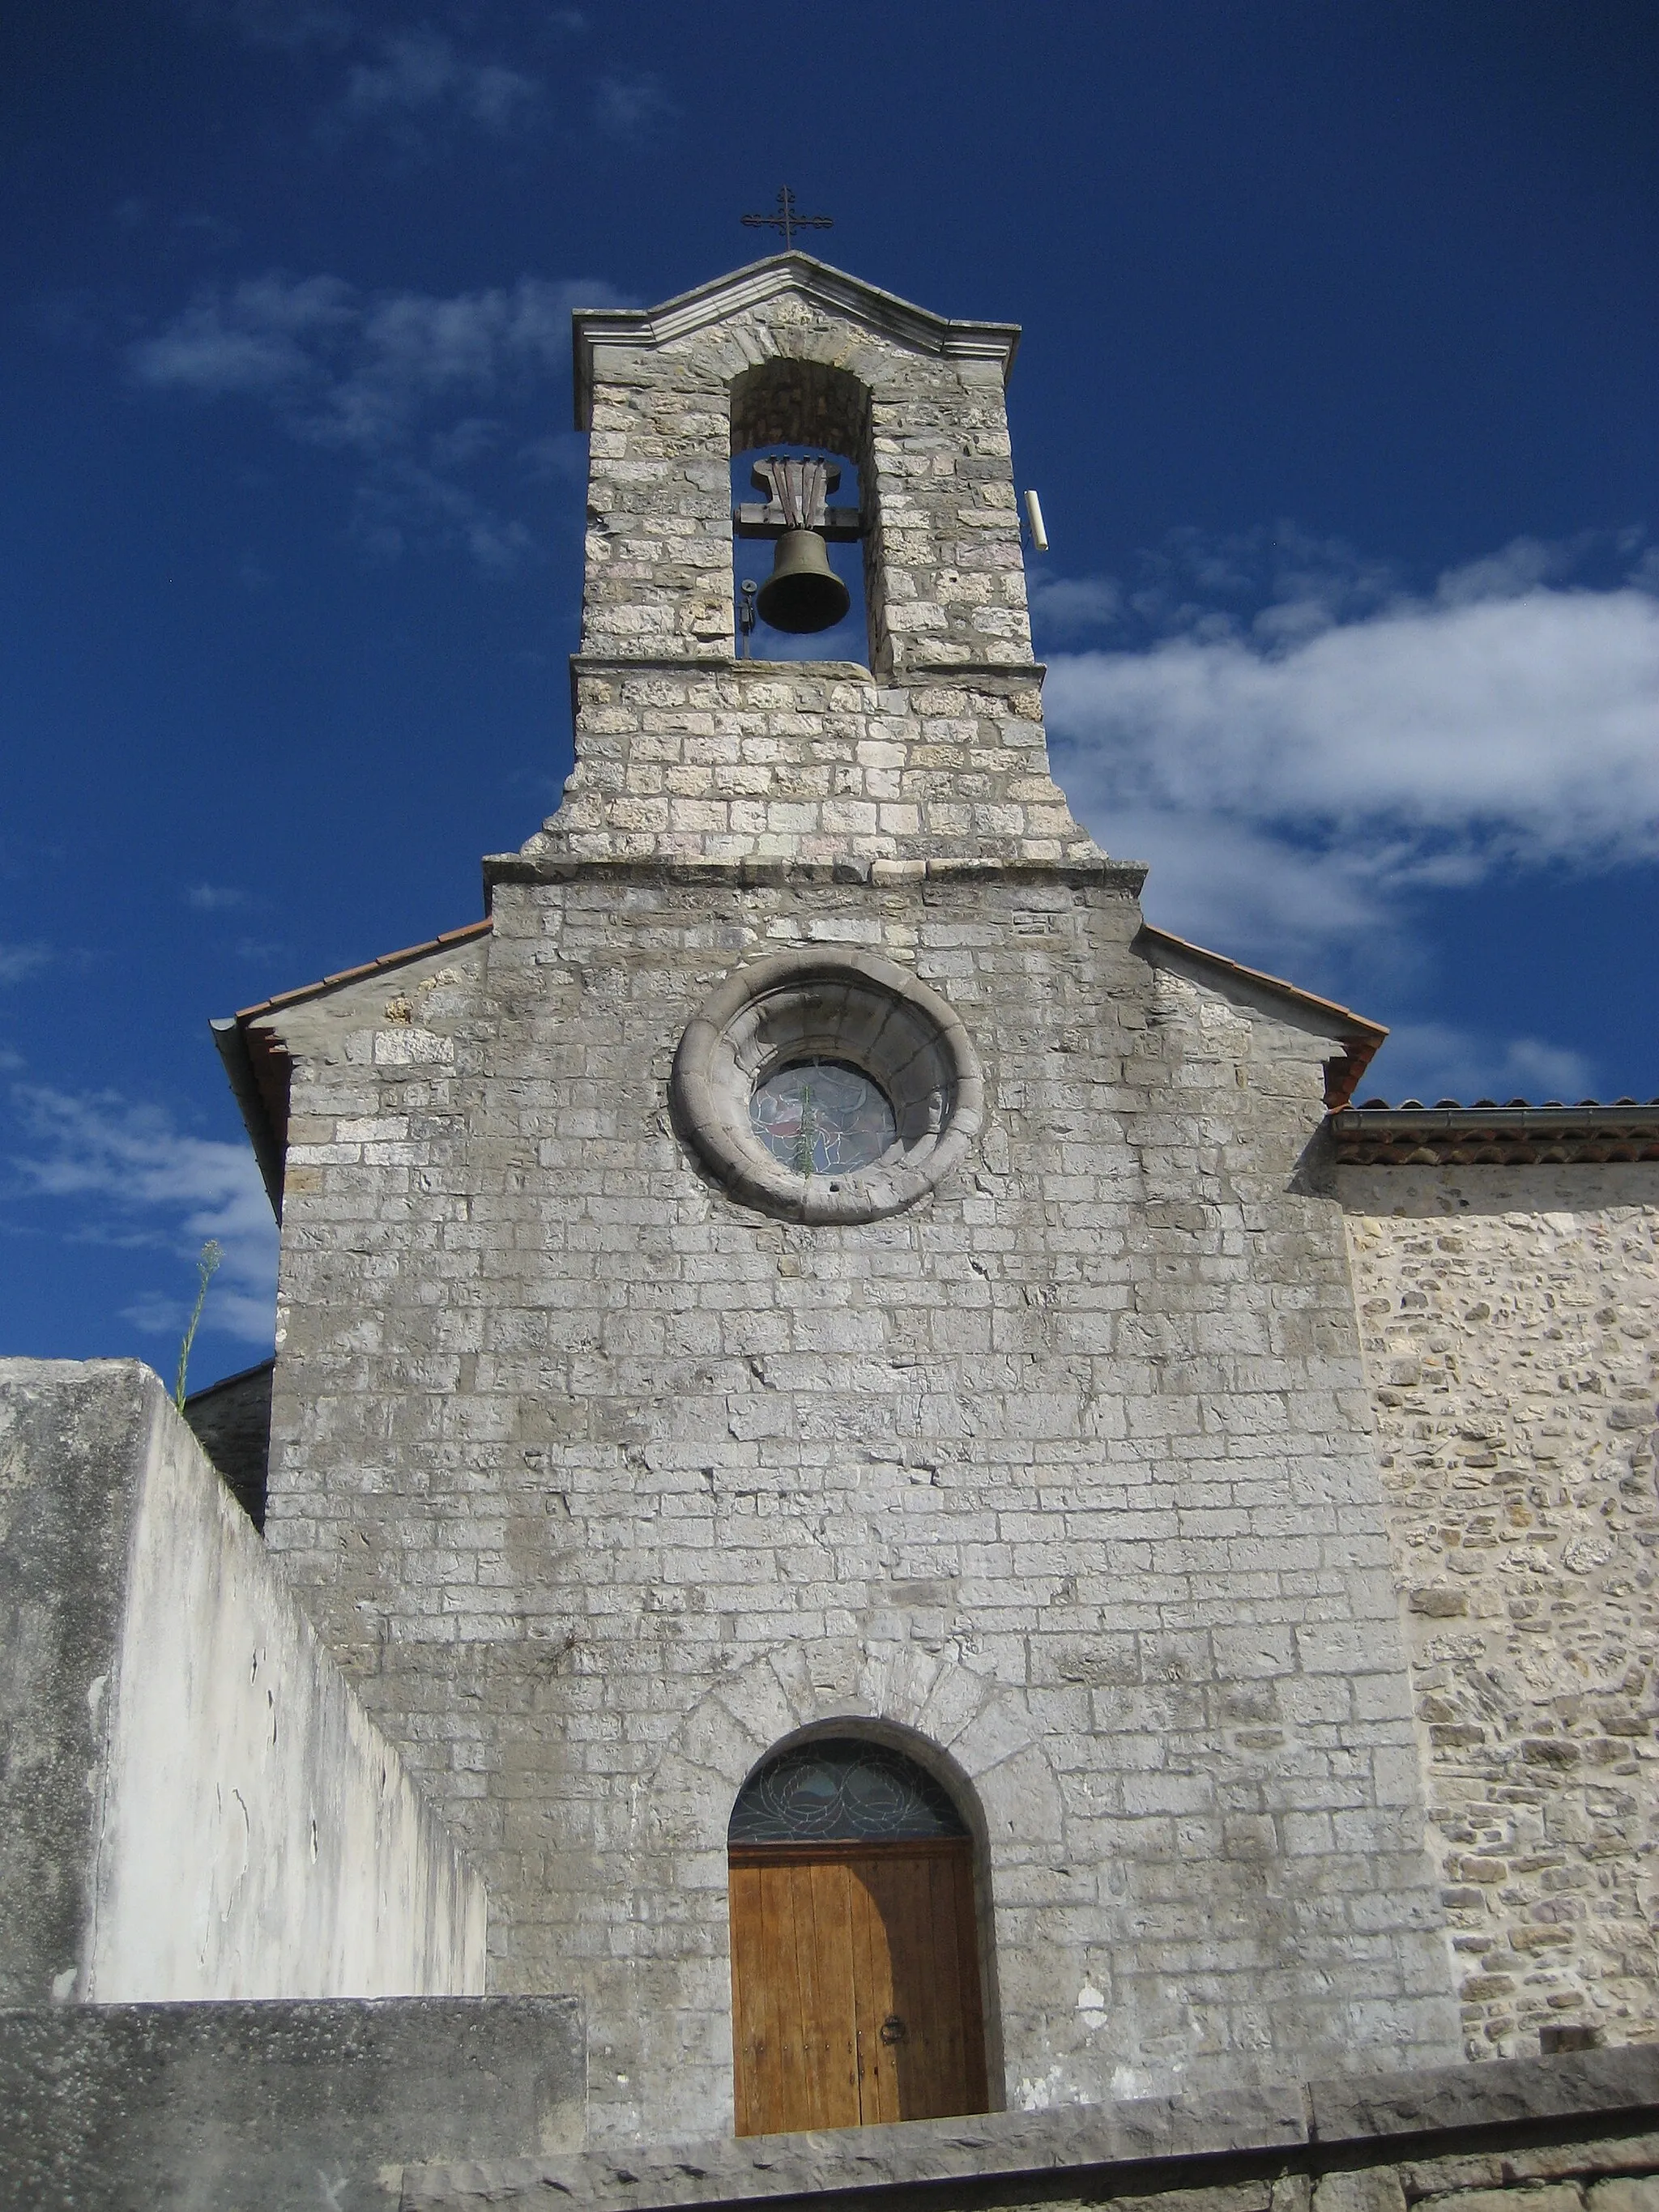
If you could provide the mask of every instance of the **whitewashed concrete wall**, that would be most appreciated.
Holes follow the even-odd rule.
[[[415,1790],[396,1752],[369,1721],[277,1579],[259,1540],[153,1378],[146,1378],[149,1449],[132,1524],[125,1617],[112,1710],[86,1996],[90,2000],[481,1993],[483,1986],[485,1897]]]
[[[1407,1628],[1433,1853],[1439,1862],[1470,2057],[1535,2053],[1540,2027],[1583,2024],[1613,2044],[1659,2036],[1659,1511],[1655,1469],[1659,1309],[1659,1167],[1627,1164],[1342,1169],[1340,1177],[1381,1456],[1390,1541]]]
[[[19,1607],[26,1626],[88,1552],[99,1556],[73,1634],[59,1637],[55,1666],[34,1669],[24,1708],[1,1714],[9,1741],[26,1745],[87,1728],[79,1772],[90,1784],[59,1793],[36,1857],[83,1899],[78,1929],[61,1927],[57,1948],[80,1956],[36,1991],[27,1972],[8,1977],[16,1996],[114,2002],[147,2000],[477,1994],[484,1988],[485,1893],[296,1608],[264,1547],[152,1374],[135,1363],[0,1362],[0,1437],[7,1450],[8,1565],[23,1577],[32,1529],[58,1521],[52,1560]]]

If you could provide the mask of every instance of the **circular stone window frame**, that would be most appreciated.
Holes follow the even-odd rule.
[[[742,1204],[807,1224],[856,1224],[883,1218],[915,1204],[959,1165],[981,1132],[985,1118],[983,1073],[961,1018],[941,996],[904,969],[871,954],[813,949],[770,956],[732,970],[688,1024],[676,1053],[670,1088],[682,1134],[727,1194]],[[758,1085],[785,1067],[817,1060],[848,1063],[880,1087],[892,1107],[898,1135],[879,1160],[856,1170],[802,1176],[779,1162],[751,1127],[750,1101]]]

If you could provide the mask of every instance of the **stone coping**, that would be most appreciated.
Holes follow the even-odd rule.
[[[1564,2052],[1539,2060],[1497,2061],[1438,2069],[1342,2077],[1307,2085],[1309,2142],[1325,2148],[1376,2143],[1386,2138],[1391,2155],[1401,2138],[1451,2136],[1534,2124],[1600,2123],[1606,2118],[1659,2110],[1659,2043],[1609,2050]]]
[[[570,1996],[258,1999],[0,2008],[0,2205],[14,2212],[311,2212],[331,2203],[341,2212],[392,2203],[404,2165],[494,2154],[509,2142],[519,2155],[581,2142],[586,2045],[580,2001]]]
[[[793,247],[781,254],[766,257],[647,309],[604,307],[577,309],[573,314],[574,425],[584,431],[591,426],[595,347],[605,344],[655,349],[790,293],[816,307],[853,320],[904,347],[943,357],[985,361],[996,364],[1006,384],[1021,336],[1018,325],[945,318]]]
[[[1004,661],[959,658],[910,663],[901,672],[872,670],[867,663],[845,659],[766,660],[725,653],[668,653],[643,651],[637,653],[574,653],[568,658],[572,678],[669,673],[705,678],[710,676],[757,678],[770,682],[789,679],[854,684],[903,696],[942,679],[1008,681],[1042,685],[1048,665],[1028,657]]]
[[[750,857],[733,860],[704,860],[686,855],[586,856],[562,851],[520,852],[485,855],[483,865],[486,890],[497,883],[532,884],[605,876],[625,881],[767,886],[824,883],[863,884],[879,888],[924,882],[1019,882],[1096,885],[1132,897],[1139,895],[1148,866],[1107,858],[1041,861],[988,856],[876,859],[850,854],[817,861]]]
[[[1398,2154],[1407,2141],[1474,2142],[1492,2132],[1599,2133],[1659,2109],[1659,2045],[1255,2089],[1206,2097],[1170,2097],[1031,2113],[1011,2112],[828,2132],[733,2139],[708,2144],[405,2168],[400,2212],[457,2212],[487,2205],[535,2212],[579,2203],[597,2212],[655,2212],[655,2208],[732,2205],[902,2191],[1006,2201],[1054,2195],[1049,2178],[1063,2171],[1066,2195],[1100,2193],[1080,2185],[1090,2172],[1174,2161],[1284,2170],[1370,2164]]]

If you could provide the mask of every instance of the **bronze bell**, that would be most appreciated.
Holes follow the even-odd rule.
[[[777,538],[772,573],[758,594],[757,607],[761,619],[775,630],[795,635],[807,635],[831,629],[848,614],[851,602],[848,587],[830,566],[824,538],[812,527],[786,528]]]

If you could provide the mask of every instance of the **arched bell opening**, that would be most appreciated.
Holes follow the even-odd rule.
[[[891,1743],[843,1729],[795,1740],[769,1755],[739,1791],[728,1828],[736,2134],[745,2135],[864,2125],[988,2110],[986,1976],[982,1972],[982,1856],[973,1821],[938,1775]]]
[[[777,359],[742,373],[732,386],[731,427],[735,648],[741,656],[763,661],[842,659],[871,665],[872,580],[866,501],[871,480],[869,393],[851,373],[814,362]]]

